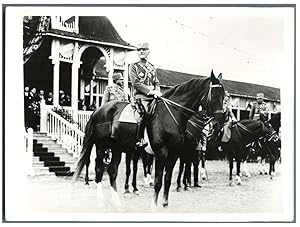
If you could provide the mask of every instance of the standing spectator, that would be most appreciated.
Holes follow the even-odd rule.
[[[29,88],[27,85],[24,90],[24,103],[25,117],[24,115],[25,119],[25,128],[27,129],[29,125],[29,118],[28,120],[29,114],[29,108],[28,110],[30,102],[29,97]]]
[[[66,99],[65,104],[67,106],[71,106],[71,100],[70,95],[66,95]]]
[[[97,109],[97,107],[95,103],[95,101],[93,101],[92,106],[91,104],[88,108],[88,110],[93,111]]]
[[[45,99],[44,94],[44,90],[40,90],[38,95],[39,99],[39,103],[40,101]]]
[[[80,99],[78,102],[78,109],[81,110],[85,110],[83,111],[87,110],[87,107],[86,107],[84,99]]]
[[[36,88],[32,88],[29,94],[29,98],[28,115],[29,127],[33,128],[33,130],[37,130],[37,126],[39,122],[40,109],[39,108],[39,98],[36,93]]]
[[[60,94],[59,99],[59,105],[61,106],[65,106],[67,102],[67,98],[63,90],[60,90],[59,93]]]
[[[53,96],[52,92],[49,92],[48,95],[47,99],[45,101],[46,105],[53,105]]]

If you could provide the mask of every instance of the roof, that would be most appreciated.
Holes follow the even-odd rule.
[[[280,100],[280,89],[268,86],[261,85],[248,83],[229,80],[224,80],[223,78],[223,83],[225,88],[229,93],[233,95],[244,96],[251,98],[255,98],[257,93],[264,93],[266,99],[272,100],[276,100],[276,101]],[[162,86],[163,85],[169,87],[173,86],[177,84],[180,84],[193,78],[203,78],[206,76],[190,74],[179,72],[169,70],[161,69],[157,68],[158,78]]]
[[[137,49],[131,45],[127,42],[123,40],[114,27],[107,17],[103,16],[79,16],[79,32],[78,34],[66,31],[55,29],[51,29],[45,34],[67,37],[65,38],[70,38],[79,39],[85,41],[93,41],[100,42],[104,44],[130,49]]]

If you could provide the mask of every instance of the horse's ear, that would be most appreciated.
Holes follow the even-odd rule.
[[[218,76],[218,80],[221,81],[222,81],[222,74],[221,72]]]
[[[213,70],[212,68],[211,74],[211,78],[216,78],[214,74]]]

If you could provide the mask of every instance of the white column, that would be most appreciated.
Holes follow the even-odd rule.
[[[43,98],[40,103],[40,132],[47,132],[46,123],[47,125],[47,117],[45,105],[45,101]]]
[[[72,93],[71,102],[71,106],[73,110],[73,118],[75,122],[78,122],[78,69],[80,65],[78,57],[78,42],[75,42],[73,58],[72,70],[71,79],[71,95]]]
[[[109,66],[108,81],[108,86],[111,86],[113,83],[112,77],[114,72],[113,60],[114,54],[114,49],[112,48],[110,48],[110,53]]]
[[[127,50],[125,53],[125,61],[124,76],[123,74],[124,78],[124,89],[126,97],[127,99],[128,95],[130,95],[128,88],[129,87],[128,84],[129,79],[128,70],[128,65],[127,54]]]
[[[51,49],[51,56],[53,67],[53,104],[54,106],[58,106],[59,104],[59,68],[60,64],[59,57],[59,47],[60,43],[59,40],[55,40],[55,38],[52,42]]]

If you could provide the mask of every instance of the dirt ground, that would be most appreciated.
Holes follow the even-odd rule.
[[[164,213],[188,213],[205,215],[213,213],[222,214],[232,214],[237,213],[241,215],[255,213],[263,214],[272,213],[278,213],[282,212],[282,201],[280,165],[276,166],[276,176],[272,179],[267,175],[259,175],[256,163],[249,163],[248,167],[253,176],[250,178],[242,177],[243,185],[239,185],[229,186],[228,173],[228,165],[227,161],[207,161],[206,164],[209,179],[206,181],[200,181],[202,188],[192,188],[188,191],[176,192],[176,181],[178,170],[178,161],[173,172],[173,178],[170,192],[168,208],[163,208],[161,204],[163,188],[160,193],[157,213],[161,214]],[[85,185],[82,177],[75,184],[71,184],[70,177],[40,176],[35,177],[28,177],[26,186],[28,190],[24,190],[24,195],[27,201],[26,212],[34,214],[38,217],[44,213],[78,213],[82,214],[95,213],[99,212],[96,200],[96,185],[94,181],[91,181],[89,186]],[[122,213],[151,213],[150,204],[153,194],[153,187],[145,186],[143,180],[142,163],[139,161],[138,177],[137,182],[139,191],[139,195],[131,194],[124,194],[125,165],[122,160],[119,169],[118,182],[118,192],[123,208]],[[115,208],[110,201],[110,193],[108,176],[105,174],[103,184],[103,192],[105,199],[105,213],[119,212]],[[133,191],[131,185],[129,190]]]

